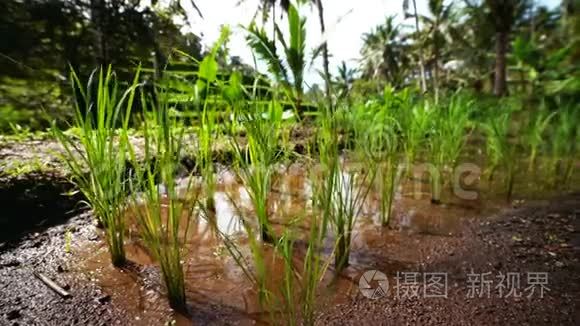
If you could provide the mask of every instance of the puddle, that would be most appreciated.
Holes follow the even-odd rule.
[[[139,240],[137,227],[132,222],[127,254],[130,260],[142,267],[140,271],[125,271],[111,267],[105,248],[94,248],[82,257],[83,267],[104,289],[125,306],[128,312],[149,322],[171,318],[180,326],[192,322],[207,323],[215,320],[246,324],[251,324],[267,319],[267,314],[260,309],[254,289],[206,219],[212,218],[220,232],[228,236],[239,245],[242,255],[251,262],[251,257],[241,216],[253,217],[250,195],[229,170],[219,175],[214,196],[215,206],[215,215],[204,219],[197,214],[182,217],[182,225],[189,223],[188,234],[185,241],[183,262],[185,270],[187,296],[192,316],[187,318],[179,315],[172,315],[166,303],[161,284],[144,284],[142,275],[154,275],[159,271]],[[429,201],[429,184],[423,179],[413,179],[402,184],[397,191],[390,228],[380,226],[378,211],[380,203],[379,194],[371,192],[362,207],[352,235],[351,264],[337,279],[325,277],[322,287],[322,301],[339,302],[346,300],[358,290],[358,278],[367,269],[380,269],[392,278],[399,271],[418,266],[424,260],[422,248],[432,246],[431,241],[459,236],[464,219],[488,216],[506,207],[505,200],[497,198],[486,198],[480,195],[474,200],[465,200],[455,197],[448,188],[444,189],[442,205],[432,205]],[[268,200],[268,210],[275,233],[287,227],[294,228],[299,238],[308,236],[308,223],[298,217],[312,215],[312,185],[306,172],[298,166],[293,165],[276,174],[273,179],[273,188]],[[283,265],[270,246],[265,246],[268,267],[274,287],[279,286],[283,275]],[[301,253],[299,244],[296,249],[298,261]],[[477,189],[480,184],[474,184],[472,188]],[[346,181],[351,182],[350,177],[344,177]]]

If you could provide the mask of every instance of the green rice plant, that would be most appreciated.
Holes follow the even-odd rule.
[[[322,184],[318,191],[320,195],[319,201],[323,213],[330,222],[336,237],[335,260],[335,268],[338,273],[347,266],[350,254],[351,237],[355,221],[360,212],[374,181],[376,169],[363,169],[359,171],[342,171],[338,146],[338,133],[341,110],[334,111],[326,110],[319,115],[319,133],[317,137],[317,142],[320,156]],[[360,142],[365,142],[364,137],[356,137],[354,146],[355,150],[364,151],[365,146]],[[356,130],[355,135],[363,134],[361,130]],[[343,143],[350,144],[349,140],[345,139]],[[362,124],[355,124],[355,128],[359,128]]]
[[[314,325],[314,313],[316,309],[316,293],[318,287],[330,264],[331,260],[327,258],[323,255],[323,244],[327,234],[329,220],[315,214],[311,214],[309,225],[310,226],[307,249],[303,260],[301,284],[301,294],[302,316],[305,324],[310,325]]]
[[[387,121],[375,120],[381,122],[375,128],[369,129],[369,141],[377,149],[373,151],[379,168],[377,179],[380,193],[380,221],[383,226],[388,226],[391,220],[394,201],[398,183],[399,167],[400,160],[399,151],[399,138],[397,134],[398,127],[395,120],[389,119]]]
[[[398,182],[400,157],[399,152],[400,148],[399,133],[401,128],[398,122],[393,116],[397,98],[389,91],[385,89],[385,102],[372,106],[356,106],[350,110],[349,123],[354,130],[354,136],[358,150],[358,160],[365,165],[371,174],[378,176],[375,180],[380,194],[380,221],[383,226],[387,226],[390,220]]]
[[[470,121],[469,118],[473,103],[472,100],[458,92],[454,94],[446,105],[438,105],[432,121],[432,125],[429,137],[429,146],[431,153],[431,169],[430,173],[431,187],[431,202],[437,204],[441,202],[441,192],[444,182],[442,177],[447,169],[451,173],[455,167],[465,143],[467,137],[466,132]]]
[[[219,38],[214,44],[209,52],[199,64],[196,83],[196,99],[203,100],[200,125],[196,130],[198,139],[197,150],[197,156],[199,161],[199,165],[204,182],[207,211],[213,215],[215,212],[214,194],[215,190],[215,167],[213,161],[213,154],[212,150],[217,136],[216,113],[214,108],[209,105],[209,94],[212,84],[218,81],[218,56],[221,49],[226,48],[230,33],[229,26],[222,26]]]
[[[291,228],[287,228],[276,244],[276,252],[283,258],[284,266],[284,276],[281,288],[282,301],[285,307],[283,309],[288,316],[288,323],[292,325],[296,324],[299,319],[298,312],[295,307],[300,304],[300,312],[302,319],[302,324],[309,325],[314,325],[314,314],[316,310],[316,295],[319,285],[332,260],[323,256],[323,247],[327,232],[329,221],[322,216],[314,213],[305,218],[299,218],[298,221],[303,222],[307,219],[309,228],[305,251],[300,264],[295,262],[298,255],[296,248],[297,245],[295,231]]]
[[[233,125],[239,124],[245,130],[247,144],[243,147],[235,132],[230,135],[230,144],[235,156],[234,168],[244,185],[250,196],[257,219],[262,240],[266,242],[274,242],[274,235],[269,224],[268,198],[272,185],[272,176],[274,172],[274,165],[284,154],[279,151],[279,146],[282,130],[282,106],[275,99],[265,103],[256,102],[250,105],[250,111],[235,110],[233,116]],[[231,131],[239,128],[232,126]]]
[[[530,121],[529,121],[525,135],[525,144],[528,149],[529,153],[529,158],[528,171],[532,172],[534,169],[538,153],[538,152],[544,143],[545,132],[556,112],[549,113],[545,108],[541,108],[538,112],[530,116]]]
[[[198,155],[197,156],[202,176],[204,181],[205,197],[206,198],[205,202],[208,212],[215,215],[215,209],[214,194],[216,185],[215,178],[215,169],[213,161],[213,147],[216,137],[215,112],[212,110],[205,107],[202,113],[201,124],[197,130],[198,143],[197,150]]]
[[[506,199],[509,201],[512,195],[516,170],[515,163],[516,146],[510,142],[509,133],[512,112],[510,106],[505,106],[497,110],[495,115],[490,115],[487,120],[483,123],[482,127],[486,136],[486,148],[488,163],[488,172],[490,183],[493,179],[494,174],[499,167],[505,169],[505,177]]]
[[[301,320],[303,324],[314,325],[314,315],[316,308],[316,296],[319,285],[332,260],[323,254],[324,244],[328,228],[329,220],[323,217],[327,216],[316,212],[309,213],[306,211],[297,213],[274,243],[270,244],[259,241],[254,228],[250,223],[243,223],[247,236],[252,258],[251,262],[245,259],[238,244],[223,233],[218,232],[233,259],[242,269],[247,277],[257,289],[259,303],[262,308],[268,311],[273,324],[278,324],[280,315],[275,312],[280,312],[286,318],[284,322],[291,325],[298,324]],[[282,264],[282,273],[280,282],[273,282],[272,267],[276,267],[276,261]],[[299,224],[307,226],[309,230],[306,238],[302,237],[303,229],[294,227]],[[241,218],[245,221],[246,217],[236,202],[231,200]],[[312,168],[313,183],[320,180]],[[274,256],[270,258],[267,253],[269,248],[273,249]],[[313,200],[320,197],[314,191]],[[304,248],[304,253],[297,249]],[[275,262],[270,266],[269,261]]]
[[[374,177],[374,171],[365,170],[361,172],[350,171],[346,172],[340,171],[332,176],[335,178],[334,184],[335,184],[333,197],[333,211],[331,215],[331,224],[334,229],[334,233],[336,237],[335,262],[335,267],[338,273],[349,265],[350,248],[353,229],[357,218],[371,188]]]
[[[411,169],[413,165],[417,155],[422,149],[426,142],[433,113],[433,111],[430,107],[428,102],[421,102],[414,105],[409,102],[411,101],[405,101],[406,105],[401,106],[398,111],[398,120],[401,126],[403,145],[407,167],[407,173],[412,173]]]
[[[575,161],[577,158],[578,147],[580,142],[580,132],[577,130],[580,123],[580,111],[577,106],[570,104],[559,109],[556,120],[556,124],[553,128],[551,143],[551,152],[550,156],[551,166],[550,168],[553,176],[552,181],[554,186],[559,184],[565,187],[569,182],[573,174]]]
[[[110,67],[105,71],[101,70],[92,74],[85,89],[76,74],[71,72],[72,85],[74,94],[78,96],[75,101],[74,127],[76,128],[78,137],[73,137],[62,131],[53,123],[52,132],[64,149],[63,160],[71,171],[73,181],[86,198],[89,205],[104,228],[106,241],[114,266],[121,266],[125,263],[124,236],[125,227],[123,213],[128,188],[126,179],[127,161],[127,150],[130,145],[127,133],[130,113],[139,76],[138,69],[131,86],[122,93],[119,89],[115,76]],[[79,103],[85,103],[84,107]]]
[[[198,192],[190,193],[193,178],[189,177],[185,185],[180,185],[176,177],[176,173],[179,167],[179,159],[183,151],[183,137],[185,129],[177,119],[171,116],[167,93],[162,91],[157,96],[157,105],[148,107],[146,100],[142,94],[143,112],[144,116],[149,110],[153,113],[151,119],[143,118],[144,137],[145,143],[144,163],[139,162],[133,149],[130,154],[135,171],[131,184],[133,190],[131,194],[132,203],[130,212],[136,217],[140,235],[151,254],[159,264],[166,289],[170,306],[179,311],[186,312],[185,286],[183,266],[183,251],[194,209],[198,201]],[[182,193],[187,196],[187,202],[181,199]]]

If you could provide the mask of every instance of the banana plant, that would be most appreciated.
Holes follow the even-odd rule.
[[[306,39],[305,18],[300,16],[299,12],[296,6],[290,5],[288,9],[288,37],[285,36],[281,29],[279,24],[275,23],[275,36],[270,37],[264,27],[258,27],[254,20],[247,29],[248,34],[246,39],[248,44],[260,59],[266,62],[269,71],[278,83],[282,85],[286,92],[293,101],[296,110],[300,109],[303,93],[304,73],[306,64],[305,55]]]

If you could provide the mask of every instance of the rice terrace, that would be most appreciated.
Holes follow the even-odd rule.
[[[580,2],[571,0],[365,0],[356,3],[323,0],[3,0],[0,15],[0,325],[580,325]]]

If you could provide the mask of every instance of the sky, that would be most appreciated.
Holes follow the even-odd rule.
[[[356,1],[338,0],[323,0],[325,21],[327,28],[326,38],[331,56],[330,61],[330,67],[331,73],[335,73],[338,66],[344,60],[350,68],[357,66],[357,60],[362,44],[361,36],[383,22],[387,16],[396,15],[401,21],[403,17],[402,6],[402,0],[360,0]],[[231,27],[233,33],[229,43],[230,55],[240,57],[244,63],[253,65],[254,60],[251,52],[245,41],[245,31],[240,26],[247,26],[255,15],[259,0],[194,0],[204,18],[199,17],[188,2],[182,0],[183,5],[189,13],[189,22],[191,31],[202,36],[202,45],[209,46],[219,37],[220,25],[227,24]],[[309,49],[315,48],[322,43],[323,39],[321,35],[316,7],[307,5],[301,8],[301,13],[306,16],[307,40],[307,45]],[[322,79],[318,73],[322,68],[322,62],[319,58],[308,69],[305,76],[307,86],[317,83],[321,83]],[[553,7],[559,4],[561,0],[536,0],[536,3]],[[417,0],[417,4],[419,13],[427,13],[427,0]],[[258,70],[266,72],[264,64],[258,64]],[[413,20],[406,20],[404,24],[413,24]],[[261,24],[260,13],[258,19]],[[311,49],[306,52],[311,54]]]

